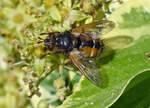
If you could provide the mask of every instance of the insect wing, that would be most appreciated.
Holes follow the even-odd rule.
[[[120,36],[108,37],[110,38],[105,38],[102,40],[104,44],[104,49],[101,57],[107,56],[111,54],[112,53],[113,53],[117,50],[129,47],[131,44],[132,46],[133,41],[134,41],[132,37],[123,35],[118,35]]]
[[[73,63],[80,71],[87,79],[88,77],[88,81],[89,80],[94,84],[98,86],[101,86],[101,82],[102,84],[101,79],[100,72],[98,68],[96,66],[95,62],[94,62],[89,59],[82,59],[77,52],[71,51],[73,52],[70,52],[69,56]]]
[[[82,26],[72,29],[72,34],[79,35],[82,33],[86,34],[90,36],[95,39],[95,38],[99,38],[99,36],[107,33],[111,31],[115,26],[114,22],[106,20],[100,20],[102,21],[93,22],[89,24],[86,24]]]

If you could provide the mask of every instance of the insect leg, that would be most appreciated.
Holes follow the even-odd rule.
[[[50,33],[40,33],[40,35],[48,35]]]
[[[57,52],[53,53],[48,53],[44,54],[41,58],[45,57],[46,56],[54,55],[58,55],[59,53],[60,52]]]

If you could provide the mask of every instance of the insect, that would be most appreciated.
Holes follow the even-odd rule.
[[[102,40],[98,37],[110,31],[114,28],[115,24],[111,21],[105,20],[101,20],[103,21],[98,21],[90,23],[91,24],[86,24],[82,26],[77,27],[68,31],[62,32],[56,32],[48,33],[48,35],[46,39],[44,39],[44,44],[47,49],[51,51],[55,51],[54,55],[55,54],[57,54],[62,53],[70,58],[72,62],[79,70],[84,76],[94,84],[98,86],[102,85],[101,84],[101,78],[99,70],[100,69],[96,67],[96,63],[90,58],[94,58],[98,55],[102,53],[104,48],[104,44]],[[45,34],[47,33],[43,33],[41,34]]]

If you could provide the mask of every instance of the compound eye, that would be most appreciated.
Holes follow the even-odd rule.
[[[48,46],[48,43],[46,42],[43,44],[46,46]]]
[[[44,41],[44,45],[47,46],[48,45],[48,41],[47,37]]]
[[[46,46],[51,45],[51,40],[48,38],[47,37],[44,41],[44,45]]]

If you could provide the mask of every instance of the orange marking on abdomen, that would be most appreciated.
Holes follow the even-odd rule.
[[[86,55],[84,56],[93,57],[97,56],[98,52],[99,54],[99,49],[97,48],[92,48],[88,46],[85,46],[79,49],[81,52],[84,52],[82,53]]]
[[[94,57],[97,56],[98,52],[99,54],[99,49],[95,48],[91,48],[91,50],[90,57]]]

